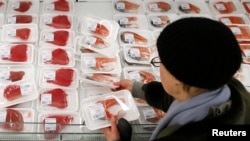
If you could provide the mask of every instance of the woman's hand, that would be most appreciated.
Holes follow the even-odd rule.
[[[118,82],[116,82],[112,83],[116,86],[117,86],[117,88],[113,88],[112,91],[116,91],[124,89],[130,90],[128,91],[132,92],[133,83],[135,83],[131,80],[127,79],[123,79]]]
[[[117,124],[117,117],[113,115],[112,116],[110,121],[111,123],[111,127],[107,127],[102,129],[103,132],[107,140],[108,141],[119,141],[120,139],[120,134],[117,127],[116,122]]]

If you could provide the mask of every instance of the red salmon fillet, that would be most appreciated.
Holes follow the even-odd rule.
[[[218,1],[220,2],[216,2],[214,5],[215,9],[218,10],[219,13],[224,14],[228,14],[234,12],[236,10],[235,6],[233,2],[226,2]],[[217,8],[221,5],[222,7],[222,5],[226,8],[224,9],[219,9]]]
[[[115,8],[119,11],[122,12],[129,12],[130,10],[130,12],[134,11],[134,12],[139,9],[140,5],[139,5],[135,3],[124,0],[120,0],[116,2],[116,7]],[[124,9],[122,8],[118,8],[117,6],[120,4],[124,4]]]
[[[67,52],[63,49],[58,48],[58,49],[53,50],[52,53],[52,60],[51,60],[47,62],[44,63],[47,63],[56,64],[63,65],[67,65],[69,62],[69,58]]]
[[[179,10],[185,13],[194,13],[199,14],[200,12],[200,8],[193,4],[189,3],[182,3],[184,4],[179,6]],[[184,6],[188,5],[189,7],[188,8]]]
[[[28,28],[20,28],[16,29],[16,37],[17,37],[23,40],[28,40],[28,39],[30,35],[31,30]]]
[[[24,71],[10,71],[10,75],[8,80],[13,81],[11,82],[17,81],[22,79],[25,73]]]
[[[44,133],[44,138],[47,139],[53,139],[57,137],[58,133],[59,133],[64,129],[66,125],[71,123],[73,121],[74,117],[69,115],[51,115],[53,116],[48,116],[43,119],[44,126],[43,124],[45,135]],[[47,130],[45,129],[46,125],[46,119],[47,119],[50,118],[56,119],[56,130]]]
[[[69,11],[69,5],[68,1],[64,0],[58,0],[54,2],[54,6],[56,11],[60,11],[67,12]]]
[[[56,70],[56,73],[55,80],[47,80],[48,83],[51,83],[63,86],[70,86],[73,80],[74,70],[69,68],[62,68],[64,69],[60,69]]]
[[[234,32],[235,37],[239,40],[240,38],[240,40],[245,39],[249,39],[250,37],[250,30],[248,26],[244,26],[232,25],[228,25],[228,26],[232,31],[233,28],[238,29],[240,30],[239,34],[238,32]]]
[[[16,23],[31,23],[32,21],[32,16],[30,15],[16,15],[14,16],[16,19]]]
[[[119,105],[118,101],[114,98],[110,98],[110,99],[101,100],[96,103],[101,103],[105,109],[106,117],[108,119],[110,119],[112,115],[112,114],[109,110],[110,107],[117,104]],[[119,98],[121,101],[122,102],[124,103],[126,101],[122,98]]]
[[[250,7],[247,5],[250,5],[250,2],[242,2],[244,9],[248,12],[246,13],[250,13],[250,8],[249,10]]]
[[[22,115],[19,111],[12,109],[7,109],[6,112],[6,120],[5,118],[6,123],[4,124],[0,124],[0,128],[1,127],[8,130],[17,131],[22,131],[24,128],[24,122],[23,124],[24,120]]]
[[[69,35],[69,32],[67,31],[60,30],[62,31],[57,31],[53,32],[54,36],[54,40],[52,41],[46,41],[55,45],[61,46],[65,46],[67,43]]]
[[[52,96],[52,103],[49,105],[51,106],[59,108],[66,108],[68,105],[67,100],[67,96],[68,94],[63,90],[59,88],[54,88],[56,89],[52,89],[48,91],[47,91],[40,95],[41,98],[43,94],[51,94]]]
[[[25,12],[29,10],[32,4],[33,3],[29,1],[25,2],[27,1],[20,1],[19,4],[19,8],[13,9],[16,11],[21,12]]]
[[[2,58],[3,60],[18,61],[23,62],[27,61],[27,45],[25,44],[17,44],[19,45],[12,46],[10,52],[10,58]]]
[[[71,22],[69,20],[68,16],[64,15],[59,15],[57,16],[56,16],[52,18],[52,22],[51,24],[47,24],[48,26],[53,27],[59,29],[69,29],[71,26]]]
[[[148,6],[150,9],[150,5],[156,4],[158,8],[151,8],[150,10],[154,12],[160,12],[169,11],[167,10],[171,9],[171,5],[169,3],[158,1],[154,2],[150,2]]]
[[[17,98],[21,97],[21,90],[19,85],[14,85],[16,84],[12,85],[7,85],[9,86],[5,87],[4,91],[4,94],[3,94],[5,98],[9,101],[11,101]]]
[[[121,34],[121,38],[124,43],[131,43],[130,39],[129,41],[126,40],[126,36],[130,34],[133,35],[134,39],[133,38],[133,42],[137,43],[146,44],[148,41],[146,38],[139,34],[131,31],[125,31]]]
[[[230,20],[231,23],[229,24],[245,24],[244,20],[242,20],[244,19],[238,16],[224,16],[218,19],[221,21],[223,21],[223,19],[227,19]]]
[[[98,23],[94,32],[93,30],[92,32],[100,35],[105,37],[109,36],[109,31],[107,27],[102,24],[100,24]]]

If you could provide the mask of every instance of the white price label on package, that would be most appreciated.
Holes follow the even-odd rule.
[[[95,31],[97,27],[98,23],[94,21],[89,21],[87,25],[87,29],[91,31]]]
[[[6,70],[0,70],[0,79],[5,80],[9,79],[10,77],[10,71]]]
[[[51,80],[55,80],[55,75],[56,75],[54,71],[45,71],[44,74],[43,79],[44,77],[44,81]]]
[[[148,119],[157,117],[156,113],[153,108],[149,107],[151,108],[147,108],[142,111],[145,119]]]
[[[129,74],[129,79],[133,80],[140,81],[141,77],[139,72],[137,71],[133,71],[129,72],[128,76]]]
[[[49,93],[45,93],[47,94],[42,94],[41,97],[41,105],[47,105],[52,104],[52,95]]]
[[[95,120],[102,118],[105,118],[106,116],[105,110],[103,105],[100,103],[95,104],[90,106],[89,107],[90,114],[92,119]]]
[[[32,94],[32,88],[30,84],[22,84],[21,86],[20,84],[21,95],[28,95]]]
[[[84,58],[83,61],[86,67],[95,67],[96,65],[96,59],[92,57],[86,57],[88,58]]]
[[[125,3],[123,2],[117,2],[116,5],[116,9],[120,10],[124,10],[125,8]]]
[[[135,34],[126,33],[124,37],[124,40],[126,43],[133,44],[135,40],[134,35]]]
[[[47,41],[54,41],[54,34],[53,33],[49,33],[44,35],[44,40]]]
[[[44,126],[45,130],[46,131],[56,131],[56,118],[46,118],[45,121],[45,128]]]

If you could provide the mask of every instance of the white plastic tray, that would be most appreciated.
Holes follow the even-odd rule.
[[[106,115],[104,111],[102,111],[102,105],[101,105],[96,102],[101,101],[102,101],[106,99],[115,99],[115,100],[119,99],[118,102],[120,104],[116,104],[112,106],[108,109],[111,114],[115,114],[121,110],[125,111],[125,115],[122,117],[126,119],[126,120],[131,121],[135,120],[139,118],[139,112],[130,92],[126,90],[120,90],[122,91],[113,92],[98,96],[87,98],[82,100],[81,103],[81,109],[87,128],[91,130],[94,130],[110,126],[110,121],[107,119],[102,119],[100,118],[105,118]],[[121,101],[125,100],[124,101],[124,102]]]

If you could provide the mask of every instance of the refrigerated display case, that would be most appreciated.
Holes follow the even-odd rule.
[[[92,120],[91,129],[88,121],[85,122],[84,116],[89,114],[89,118],[103,118],[101,114],[91,110],[84,114],[85,104],[92,100],[94,96],[97,97],[103,94],[110,94],[113,86],[110,82],[125,78],[147,83],[151,81],[160,81],[158,69],[150,65],[150,59],[157,56],[155,45],[158,36],[163,28],[176,19],[192,16],[202,16],[223,21],[230,25],[230,16],[237,16],[241,17],[244,25],[249,24],[249,18],[240,0],[233,1],[237,6],[237,10],[222,15],[215,10],[221,6],[213,7],[214,1],[205,0],[201,1],[191,0],[186,1],[182,0],[159,0],[162,2],[168,3],[170,7],[161,7],[156,4],[157,0],[139,0],[133,1],[138,10],[131,9],[127,10],[116,0],[68,0],[70,3],[66,12],[59,12],[55,10],[55,5],[50,4],[57,0],[28,0],[35,3],[28,13],[20,13],[16,10],[21,5],[15,0],[0,0],[5,6],[0,9],[1,42],[0,63],[0,89],[2,92],[7,91],[7,86],[17,85],[21,88],[19,95],[24,97],[15,101],[8,101],[4,96],[0,96],[0,140],[68,140],[101,141],[105,140],[103,133],[95,125]],[[130,121],[133,129],[132,141],[148,140],[157,123],[155,109],[146,104],[142,99],[135,99],[131,102],[136,104],[135,111],[140,116],[136,116]],[[16,56],[9,48],[21,43],[28,46],[28,53],[24,61],[20,60],[15,60],[11,55]],[[22,41],[22,34],[18,40],[15,38],[16,34],[13,29],[23,28],[33,31],[29,40]],[[98,57],[110,60],[107,64],[98,66],[93,64]],[[237,78],[247,84],[248,77],[247,73],[239,72]],[[28,15],[29,21],[17,21],[17,15]],[[108,31],[97,31],[99,22],[107,27]],[[16,123],[11,123],[11,119],[5,117],[9,114],[16,114]],[[10,82],[14,79],[10,72],[15,72],[19,79],[24,79],[16,82]],[[100,105],[96,104],[91,106],[99,109]],[[57,57],[56,55],[63,52],[63,56]],[[65,18],[63,24],[60,23],[61,18]],[[249,43],[249,37],[243,41]],[[12,108],[15,111],[7,111]],[[107,126],[109,122],[102,124]],[[108,79],[103,82],[103,78]],[[19,96],[14,95],[14,99]],[[92,97],[91,100],[86,99]],[[27,0],[20,0],[26,2]]]

